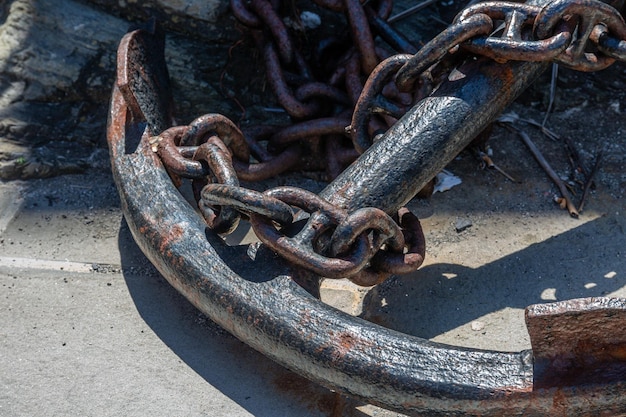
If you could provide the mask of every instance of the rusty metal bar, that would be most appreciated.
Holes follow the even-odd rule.
[[[322,303],[293,281],[289,267],[262,247],[255,252],[246,254],[246,249],[228,247],[218,236],[205,232],[206,225],[173,185],[161,161],[151,148],[149,136],[155,133],[153,124],[147,129],[142,113],[166,108],[158,91],[147,85],[142,86],[143,98],[130,105],[117,84],[113,92],[108,130],[108,139],[114,176],[119,189],[126,220],[137,243],[168,281],[194,305],[235,336],[279,363],[325,386],[390,409],[432,416],[480,416],[613,415],[626,412],[626,376],[622,367],[613,368],[616,377],[572,384],[535,385],[533,351],[510,353],[461,348],[435,343],[387,329],[343,313]],[[508,102],[528,84],[540,68],[538,64],[509,64],[482,68],[482,64],[467,72],[464,83],[447,82],[435,96],[413,108],[392,132],[404,138],[396,144],[391,134],[377,142],[358,162],[373,172],[348,171],[324,191],[324,195],[350,208],[374,205],[388,209],[402,204],[428,173],[452,158],[456,149],[469,140]],[[407,151],[406,161],[424,165],[420,169],[408,167],[409,173],[393,172],[397,159],[386,159],[384,177],[391,176],[390,197],[379,196],[382,190],[376,185],[382,177],[382,169],[371,159],[376,152],[397,154]],[[133,61],[133,68],[149,68],[152,64],[143,53],[134,55],[150,37],[128,34],[121,46],[136,42],[135,48],[120,49],[118,58]],[[616,306],[619,314],[606,314],[606,320],[618,320],[617,328],[623,328],[624,304]],[[364,197],[348,191],[356,183]],[[560,323],[547,312],[546,323]],[[167,114],[150,116],[155,120],[166,120]],[[589,312],[581,307],[579,314],[584,317]],[[613,361],[624,361],[619,355]]]
[[[547,68],[547,64],[527,62],[512,62],[502,65],[488,59],[468,62],[457,70],[460,78],[445,83],[431,96],[423,100],[410,110],[359,158],[319,195],[349,211],[363,207],[374,206],[390,213],[404,205],[457,155],[492,121],[543,71]]]

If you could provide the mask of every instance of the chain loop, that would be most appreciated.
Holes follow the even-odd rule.
[[[542,9],[536,18],[535,27],[535,32],[539,38],[547,36],[562,19],[578,20],[577,36],[563,54],[556,59],[557,62],[579,71],[598,71],[611,65],[616,60],[609,56],[588,51],[589,43],[593,44],[592,32],[599,25],[606,27],[610,33],[614,34],[622,40],[626,39],[626,26],[622,17],[618,11],[609,5],[596,0],[555,0]]]
[[[250,214],[250,222],[258,238],[271,249],[279,253],[293,264],[303,266],[317,274],[330,278],[343,278],[353,276],[365,267],[368,261],[374,255],[366,235],[362,235],[354,244],[350,253],[343,254],[339,257],[327,257],[317,252],[314,247],[321,235],[333,224],[337,224],[345,215],[344,211],[335,207],[315,194],[295,187],[280,187],[264,192],[268,196],[276,198],[288,204],[303,210],[307,213],[316,214],[323,217],[324,221],[316,223],[314,227],[309,228],[304,236],[288,237],[284,235],[274,226],[270,220],[257,214]]]
[[[190,153],[188,147],[179,147],[180,138],[188,128],[187,126],[176,126],[168,129],[156,137],[151,138],[151,145],[154,152],[157,152],[170,175],[179,176],[184,178],[197,179],[202,178],[209,174],[200,162],[192,160],[192,156],[197,148],[194,147]]]
[[[375,247],[380,247],[386,244],[391,251],[399,252],[403,250],[405,245],[404,238],[398,225],[383,211],[379,209],[371,207],[366,207],[355,211],[349,214],[336,228],[331,238],[330,255],[335,256],[348,251],[358,237],[367,232],[373,232],[373,240],[372,245]]]
[[[367,18],[365,11],[359,0],[344,0],[346,7],[349,22],[353,32],[353,37],[355,45],[361,56],[361,65],[364,73],[369,74],[374,69],[378,62],[373,36]]]
[[[283,147],[288,144],[312,137],[337,134],[342,135],[346,133],[346,128],[349,124],[349,120],[342,117],[331,117],[327,118],[321,118],[294,124],[281,130],[269,138],[270,145],[277,147]]]
[[[297,143],[286,148],[280,153],[260,162],[254,163],[246,163],[237,159],[233,159],[233,164],[238,176],[242,181],[253,182],[262,181],[276,176],[296,166],[300,161],[302,152],[301,148]]]
[[[597,25],[592,33],[590,37],[597,45],[599,50],[603,53],[611,57],[621,61],[626,61],[626,40],[621,39],[610,36],[608,28],[602,25]]]
[[[278,51],[282,59],[286,64],[290,64],[292,62],[294,55],[294,48],[290,37],[286,27],[281,18],[276,12],[269,1],[265,0],[251,0],[251,5],[253,9],[264,23],[266,24],[266,29],[270,31],[279,47]]]
[[[266,65],[267,79],[279,102],[289,115],[297,119],[302,119],[311,118],[318,114],[320,107],[318,103],[314,102],[304,102],[297,99],[294,95],[286,80],[282,70],[278,54],[275,45],[271,43],[267,43],[263,48],[263,52]]]
[[[280,200],[256,191],[237,186],[222,184],[207,184],[202,191],[202,201],[206,204],[225,206],[231,206],[243,213],[249,215],[253,213],[284,225],[289,224],[293,222],[293,213],[290,206]]]
[[[348,214],[315,194],[295,187],[279,187],[266,191],[263,195],[295,207],[309,214],[309,223],[295,237],[289,237],[280,232],[272,223],[268,217],[247,208],[253,229],[262,242],[294,264],[301,266],[327,278],[347,278],[360,285],[368,286],[377,284],[393,273],[414,271],[422,264],[425,248],[423,235],[418,219],[405,209],[401,210],[403,222],[413,228],[406,231],[384,212],[375,208],[364,208]],[[320,241],[334,227],[329,245]],[[328,256],[324,255],[324,247],[329,247]],[[408,246],[405,240],[405,236],[410,238]],[[388,247],[382,251],[383,245]],[[375,269],[369,266],[376,265]]]
[[[374,143],[370,138],[367,128],[372,114],[375,110],[375,102],[384,87],[391,79],[413,56],[405,54],[399,54],[388,58],[380,63],[371,74],[364,87],[360,97],[355,106],[351,124],[349,129],[352,141],[355,148],[361,154]]]
[[[474,37],[462,45],[463,49],[488,57],[500,62],[511,60],[540,61],[549,61],[554,59],[566,49],[571,42],[573,27],[560,25],[559,30],[552,36],[545,35],[541,40],[528,40],[529,35],[532,31],[538,14],[542,10],[538,7],[525,4],[502,2],[487,2],[470,6],[458,15],[455,21],[461,23],[465,21],[472,15],[485,14],[493,20],[504,20],[504,26],[501,37],[491,35],[487,36]]]
[[[430,42],[423,47],[404,64],[398,71],[396,77],[396,83],[401,91],[410,91],[414,88],[417,77],[430,67],[438,62],[447,54],[450,49],[471,38],[481,35],[487,35],[492,31],[493,27],[492,19],[487,15],[482,13],[474,15],[468,17],[462,21],[454,23],[438,35]]]
[[[230,7],[233,14],[237,19],[245,25],[250,28],[260,28],[262,24],[258,16],[247,7],[244,0],[230,0]]]
[[[200,145],[193,156],[193,160],[199,161],[204,164],[207,164],[214,182],[233,187],[239,187],[239,181],[232,165],[232,161],[230,153],[220,138],[211,136],[206,142]],[[233,232],[237,226],[241,217],[238,211],[229,206],[215,206],[200,198],[198,206],[209,227],[218,234],[228,234]]]
[[[228,118],[220,114],[207,114],[197,118],[189,124],[180,139],[179,146],[196,146],[202,143],[206,137],[214,135],[218,136],[233,153],[236,157],[244,161],[248,161],[250,154],[249,147],[241,130]]]
[[[425,256],[425,239],[419,219],[405,207],[399,209],[398,214],[399,219],[398,223],[401,228],[405,243],[406,250],[396,252],[380,251],[374,255],[371,261],[371,265],[373,269],[389,273],[398,274],[406,274],[416,271],[423,263]]]

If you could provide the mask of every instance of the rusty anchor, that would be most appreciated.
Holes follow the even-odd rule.
[[[118,52],[118,76],[112,95],[107,134],[114,177],[120,194],[125,218],[137,244],[167,280],[196,307],[241,340],[286,367],[326,387],[399,412],[447,416],[615,415],[626,412],[626,334],[623,330],[626,317],[626,300],[600,298],[576,300],[527,307],[526,318],[533,350],[511,353],[453,347],[406,335],[337,311],[320,301],[296,282],[316,282],[316,274],[292,267],[263,245],[255,251],[227,246],[219,236],[208,230],[206,222],[178,191],[161,159],[154,151],[150,138],[172,125],[167,72],[159,37],[142,30],[125,35]],[[498,63],[484,58],[464,63],[458,70],[462,76],[444,81],[440,88],[412,108],[390,130],[368,147],[358,160],[320,193],[320,197],[349,212],[373,206],[389,214],[398,210],[534,80],[547,67],[547,63],[513,61]],[[311,234],[307,231],[324,213],[313,214],[296,240],[302,242]]]

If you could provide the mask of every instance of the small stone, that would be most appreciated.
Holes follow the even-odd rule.
[[[455,229],[457,233],[459,233],[471,227],[473,223],[469,219],[465,218],[457,218],[455,222]]]
[[[471,324],[471,329],[474,331],[480,331],[484,329],[485,327],[485,323],[480,321],[473,321]]]

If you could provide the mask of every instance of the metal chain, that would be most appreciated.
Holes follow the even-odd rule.
[[[289,143],[299,143],[311,160],[326,161],[325,169],[330,180],[336,177],[346,166],[357,158],[359,154],[345,139],[352,112],[362,90],[364,81],[379,62],[393,53],[373,41],[378,34],[395,51],[415,53],[417,49],[387,23],[393,5],[391,0],[378,0],[362,4],[357,0],[313,0],[321,7],[345,14],[351,30],[352,44],[344,46],[335,40],[325,40],[326,47],[319,50],[320,60],[333,72],[312,69],[294,45],[296,44],[278,12],[287,8],[278,0],[251,0],[247,3],[242,0],[231,0],[231,8],[238,21],[248,28],[263,57],[268,83],[279,103],[294,120],[294,125],[288,127],[290,138]],[[396,106],[405,112],[413,99],[412,95],[393,92],[386,93],[389,101],[399,101]],[[371,131],[384,131],[397,120],[373,117],[370,124]],[[270,150],[281,150],[285,135],[279,131],[275,133],[282,139],[269,139]],[[324,53],[332,48],[334,57],[330,63]]]
[[[380,104],[385,100],[381,93],[391,81],[401,91],[414,91],[419,85],[434,80],[432,75],[449,55],[458,53],[459,49],[502,62],[510,60],[555,62],[580,71],[597,71],[609,66],[617,60],[626,61],[626,25],[622,16],[614,7],[596,0],[556,0],[543,7],[511,2],[493,1],[475,4],[462,11],[451,25],[413,55],[402,54],[393,56],[380,63],[371,74],[355,107],[350,130],[351,138],[356,149],[362,152],[372,144],[373,138],[368,133],[367,123],[373,114],[390,111]]]
[[[557,0],[543,7],[497,2],[482,3],[466,9],[457,17],[456,22],[462,23],[472,15],[481,14],[487,15],[493,20],[504,20],[504,26],[499,37],[492,36],[473,39],[463,47],[476,53],[500,60],[552,61],[579,71],[597,71],[605,68],[624,55],[626,44],[619,42],[626,39],[626,26],[622,17],[616,9],[605,3],[595,0]]]
[[[308,191],[293,187],[279,187],[260,192],[241,187],[238,180],[255,181],[272,177],[298,164],[302,154],[302,142],[327,137],[328,171],[339,173],[343,166],[372,145],[377,133],[393,123],[454,67],[453,57],[465,56],[459,50],[501,61],[515,60],[556,62],[581,71],[593,71],[607,67],[617,59],[626,61],[626,26],[620,13],[612,7],[596,0],[557,0],[544,7],[501,1],[484,2],[468,7],[457,16],[453,24],[414,54],[399,35],[384,27],[391,8],[389,0],[379,1],[377,11],[354,0],[315,0],[318,5],[347,14],[356,47],[346,51],[340,60],[344,65],[324,82],[313,79],[311,71],[291,40],[289,33],[277,11],[281,8],[279,1],[251,0],[248,5],[241,0],[230,0],[235,16],[251,30],[259,48],[263,52],[268,79],[279,102],[297,122],[284,128],[254,128],[245,134],[232,122],[223,116],[214,114],[202,116],[189,125],[170,128],[151,140],[154,151],[158,153],[176,184],[180,183],[180,177],[192,178],[199,207],[210,228],[221,234],[232,233],[242,215],[248,217],[259,240],[291,262],[328,278],[348,278],[360,285],[375,285],[391,274],[406,273],[416,270],[424,260],[424,237],[418,219],[405,208],[400,209],[394,219],[379,209],[368,207],[349,213]],[[372,28],[393,46],[410,53],[392,55],[374,46]],[[294,236],[287,234],[301,218],[308,218],[307,226]],[[354,148],[347,148],[339,143],[348,133]],[[367,80],[363,86],[361,78],[366,74]]]
[[[220,115],[210,114],[196,119],[188,126],[173,127],[150,139],[153,150],[157,152],[175,182],[180,183],[179,177],[192,179],[200,190],[197,196],[198,206],[209,227],[218,234],[229,234],[236,228],[242,214],[249,217],[255,233],[267,245],[295,264],[330,278],[349,278],[359,285],[371,286],[381,282],[393,273],[404,273],[418,269],[423,260],[425,248],[424,239],[419,220],[406,209],[399,210],[397,223],[380,209],[368,208],[349,213],[332,205],[315,194],[295,187],[277,187],[261,193],[240,186],[238,176],[244,166],[242,157],[249,154],[249,149],[243,140],[243,134],[231,121]],[[321,213],[328,219],[322,227],[316,229],[318,233],[305,239],[287,237],[283,231],[295,222],[297,212],[311,216]],[[326,232],[332,232],[329,243],[329,256],[323,255],[319,249]]]

